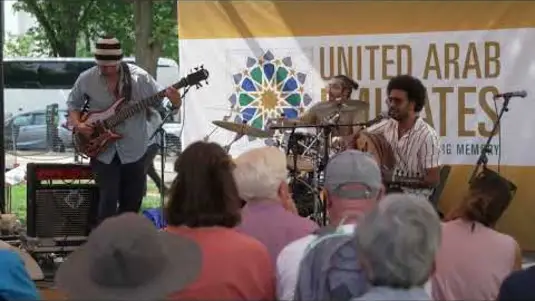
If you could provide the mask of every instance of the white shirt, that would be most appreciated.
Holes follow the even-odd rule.
[[[394,175],[404,177],[424,178],[427,169],[438,167],[440,166],[440,152],[439,137],[435,130],[419,116],[412,128],[400,137],[398,137],[398,122],[393,119],[387,119],[368,128],[367,131],[374,133],[381,133],[385,138],[392,148],[396,161]]]
[[[286,246],[278,255],[276,263],[276,280],[277,300],[282,300],[286,301],[294,299],[295,287],[296,287],[300,264],[306,252],[308,246],[316,239],[317,235],[312,234],[294,241]],[[342,225],[343,232],[349,234],[353,233],[356,227],[355,224]],[[431,295],[430,287],[431,288],[430,282],[428,281],[425,286],[426,291]]]
[[[276,265],[276,272],[277,300],[293,300],[299,270],[299,266],[304,256],[309,245],[318,236],[312,234],[299,239],[287,245],[278,255]],[[350,234],[354,232],[355,226],[354,224],[342,225],[342,229],[345,233]]]

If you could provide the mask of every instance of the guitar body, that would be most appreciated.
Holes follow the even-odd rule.
[[[77,151],[91,158],[98,156],[102,152],[106,150],[109,144],[122,138],[122,136],[116,133],[111,129],[107,129],[103,121],[111,117],[117,112],[124,100],[125,99],[120,99],[115,102],[108,109],[98,112],[94,112],[83,114],[80,120],[89,125],[93,126],[93,133],[91,136],[87,136],[80,133],[74,132],[74,144]]]

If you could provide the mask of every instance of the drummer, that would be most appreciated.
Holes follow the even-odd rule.
[[[353,124],[363,122],[363,115],[364,111],[343,111],[338,114],[340,114],[339,118],[335,116],[335,112],[330,116],[322,116],[320,109],[325,104],[321,102],[314,105],[298,119],[303,123],[308,124],[319,124],[331,121],[336,121],[340,124]],[[328,83],[328,101],[343,103],[351,99],[351,94],[359,88],[359,84],[347,76],[343,75],[337,75]],[[345,137],[350,136],[357,131],[358,127],[341,126],[334,129],[333,128],[332,137]]]

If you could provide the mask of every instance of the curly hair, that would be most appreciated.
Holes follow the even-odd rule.
[[[415,106],[415,112],[420,112],[423,108],[425,104],[427,97],[427,90],[423,84],[420,80],[410,75],[400,75],[395,77],[390,80],[387,86],[387,94],[389,95],[392,90],[401,90],[406,92],[408,96],[409,102],[414,102]]]
[[[195,142],[185,149],[175,163],[175,169],[177,175],[170,189],[169,202],[166,208],[166,217],[169,224],[176,226],[200,227],[221,226],[231,228],[239,224],[241,220],[240,210],[242,203],[234,180],[233,173],[235,166],[231,158],[219,144],[203,142]]]
[[[516,189],[514,185],[493,171],[485,170],[478,175],[471,184],[468,192],[461,204],[448,216],[446,220],[451,220],[459,218],[473,222],[478,222],[488,227],[493,228],[496,224],[509,205]]]

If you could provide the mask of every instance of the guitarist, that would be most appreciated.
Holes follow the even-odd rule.
[[[435,130],[418,115],[424,107],[428,95],[425,87],[420,80],[409,75],[401,75],[393,78],[389,82],[387,88],[389,112],[389,118],[366,129],[371,132],[383,134],[393,150],[396,160],[395,171],[387,172],[385,182],[411,182],[419,188],[411,187],[410,183],[401,187],[403,191],[417,194],[427,197],[431,196],[432,190],[440,182],[439,165],[439,156],[440,150],[439,137]]]
[[[116,38],[108,36],[97,40],[94,54],[97,65],[83,72],[76,81],[68,97],[67,103],[70,121],[75,131],[88,136],[92,134],[93,130],[91,126],[82,122],[80,112],[87,96],[89,102],[89,112],[99,112],[107,109],[116,101],[124,97],[126,102],[150,97],[158,93],[160,89],[152,76],[147,72],[139,67],[122,62],[123,54],[120,43]],[[108,217],[125,212],[138,212],[143,198],[146,181],[144,158],[148,145],[147,122],[145,114],[137,114],[117,126],[114,130],[122,135],[122,139],[110,144],[107,149],[91,160],[90,164],[95,174],[97,184],[99,188],[100,199],[97,218],[99,222]],[[171,87],[166,90],[166,96],[177,109],[181,104],[179,91]]]

